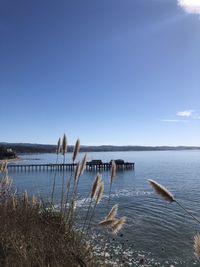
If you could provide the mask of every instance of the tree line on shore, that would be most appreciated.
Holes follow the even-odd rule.
[[[5,146],[0,146],[0,160],[5,159],[9,159],[16,158],[16,156],[17,156],[15,151],[11,148],[3,147]]]
[[[80,148],[80,152],[101,152],[116,151],[120,152],[121,151],[153,151],[182,150],[193,150],[200,149],[200,147],[184,146],[118,146],[108,145],[94,146],[90,146],[82,145]],[[54,153],[56,148],[56,145],[41,144],[21,143],[0,143],[0,147],[4,147],[6,149],[11,149],[17,153],[17,154],[28,153]],[[72,152],[73,151],[73,147],[72,145],[68,145],[68,152]]]

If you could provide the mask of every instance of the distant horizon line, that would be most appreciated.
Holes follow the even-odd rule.
[[[96,144],[91,145],[86,144],[82,144],[81,147],[150,147],[154,148],[159,147],[179,148],[183,147],[192,148],[200,148],[200,145],[129,145],[123,145],[105,144],[98,145]],[[33,145],[50,146],[56,146],[56,144],[44,143],[38,143],[20,142],[0,142],[0,145],[4,145],[2,144],[9,145]],[[69,147],[73,147],[75,145],[69,144],[68,145]]]

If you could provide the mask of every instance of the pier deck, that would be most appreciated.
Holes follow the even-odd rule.
[[[56,170],[60,171],[65,170],[74,170],[77,164],[75,163],[68,163],[66,164],[8,164],[8,167],[9,171],[52,171]],[[107,170],[111,169],[111,163],[92,164],[88,162],[86,165],[86,170],[90,171],[95,170]],[[125,162],[122,164],[116,164],[116,169],[119,170],[129,170],[134,169],[134,163],[129,162]]]

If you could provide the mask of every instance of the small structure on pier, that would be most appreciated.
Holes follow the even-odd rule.
[[[93,169],[97,168],[98,165],[98,167],[103,165],[103,164],[102,160],[93,160],[89,162],[87,162],[87,167],[88,165],[89,169]]]
[[[118,165],[125,164],[124,160],[120,159],[115,159],[117,160],[112,160],[111,159],[110,164],[112,164],[112,161],[114,161],[116,165]]]
[[[86,163],[89,165],[103,164],[102,160],[93,160],[89,162]]]

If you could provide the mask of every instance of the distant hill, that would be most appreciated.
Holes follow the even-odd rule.
[[[200,147],[192,146],[175,146],[177,147],[171,146],[117,146],[107,145],[103,145],[101,146],[81,146],[80,151],[83,152],[100,152],[105,151],[103,152],[114,151],[161,151],[170,150],[174,151],[175,150],[195,150],[200,149]],[[26,153],[54,153],[56,149],[56,145],[51,145],[24,143],[6,143],[0,142],[0,146],[2,146],[6,148],[11,149],[19,154]],[[73,151],[73,147],[74,146],[70,145],[68,147],[68,151],[71,152]]]

